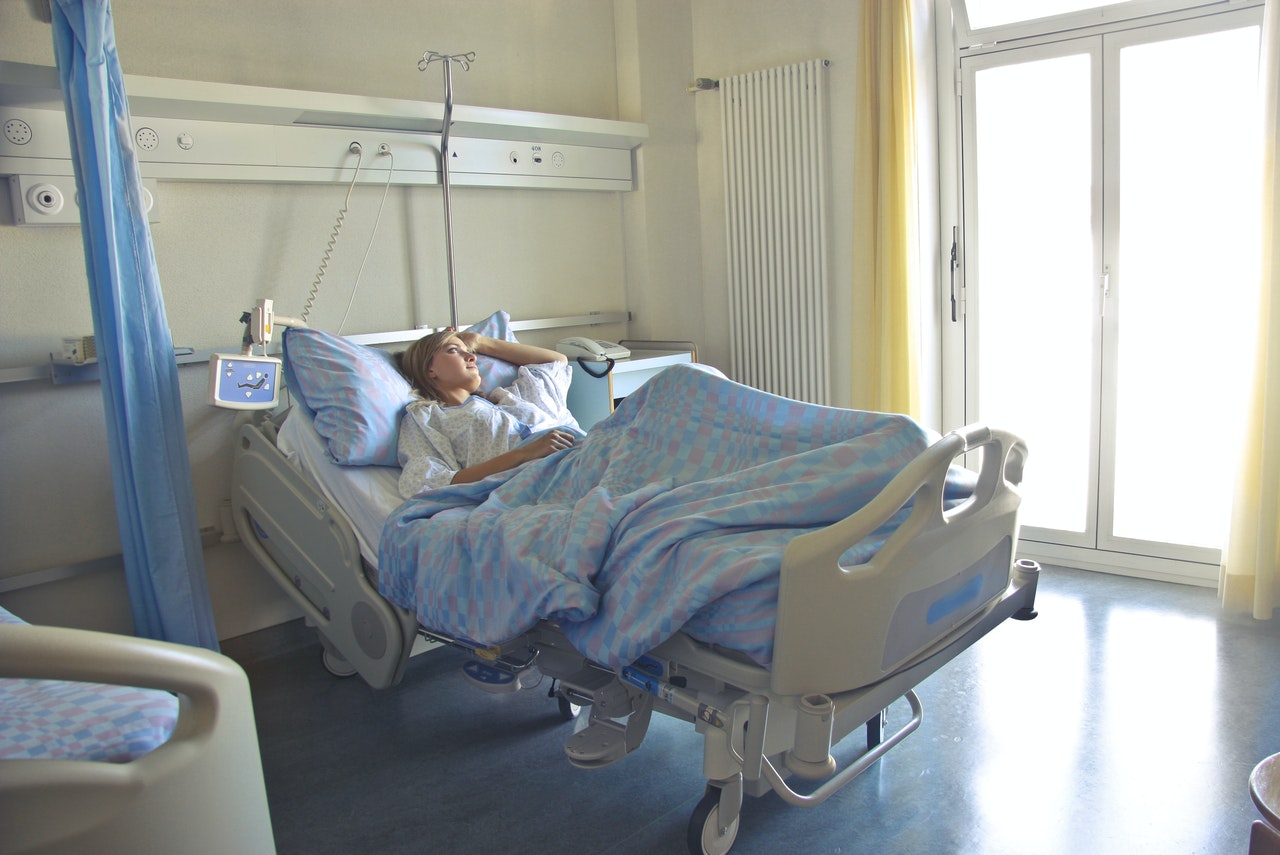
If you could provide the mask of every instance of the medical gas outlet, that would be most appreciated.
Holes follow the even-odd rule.
[[[565,164],[565,155],[563,151],[557,150],[545,153],[541,145],[532,145],[529,151],[511,150],[508,156],[509,162],[514,166],[519,166],[523,163],[531,164],[536,167],[548,164],[557,169],[562,169]]]
[[[75,225],[80,223],[80,209],[74,177],[66,176],[24,175],[9,175],[9,193],[12,207],[14,224],[27,226],[36,225]],[[157,184],[155,180],[143,179],[143,204],[150,222],[158,222],[158,212],[155,204]]]

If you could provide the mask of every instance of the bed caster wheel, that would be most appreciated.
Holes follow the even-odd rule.
[[[341,678],[349,677],[357,673],[357,669],[347,660],[338,654],[326,648],[323,652],[322,659],[323,665],[328,672],[334,676]]]
[[[548,693],[548,698],[554,698],[557,702],[560,714],[565,721],[575,721],[586,705],[577,703],[571,700],[568,694],[562,690],[562,685],[559,680],[554,679]]]
[[[695,855],[722,855],[730,850],[736,838],[740,817],[735,819],[728,827],[722,827],[719,818],[720,790],[715,787],[708,787],[706,793],[695,808],[688,827],[687,840],[689,851]]]
[[[560,714],[565,721],[572,721],[576,719],[583,708],[583,706],[572,702],[563,695],[557,695],[557,701]]]

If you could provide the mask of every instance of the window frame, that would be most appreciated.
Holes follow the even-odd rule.
[[[1083,24],[1079,16],[1067,15],[1021,23],[1018,27],[990,28],[981,32],[998,34],[999,40],[978,44],[964,39],[961,30],[964,0],[949,0],[953,16],[940,15],[935,24],[935,45],[938,62],[941,235],[944,254],[950,243],[953,226],[960,230],[959,267],[952,284],[959,298],[962,319],[969,314],[965,262],[964,215],[962,186],[964,148],[961,143],[961,115],[966,90],[961,69],[962,59],[1035,45],[1049,45],[1066,40],[1111,33],[1264,7],[1264,0],[1235,0],[1127,3],[1115,8],[1127,14],[1108,16],[1102,24],[1096,15]],[[1089,547],[1023,540],[1022,553],[1044,560],[1122,575],[1161,579],[1205,585],[1216,579],[1217,558],[1212,555],[1154,555],[1123,548],[1120,540],[1108,537]],[[944,365],[942,376],[943,425],[962,425],[969,411],[966,380],[956,383],[956,365],[965,366],[969,336],[976,332],[965,322],[953,323],[949,317],[939,317]],[[939,267],[941,293],[945,299],[951,272],[945,260]],[[1073,27],[1054,32],[1045,22],[1061,23],[1074,17]],[[1146,15],[1132,14],[1140,7]]]
[[[952,24],[956,49],[960,51],[987,47],[1011,41],[1044,37],[1067,33],[1076,34],[1096,27],[1113,28],[1124,22],[1141,20],[1162,16],[1176,17],[1191,11],[1201,14],[1209,7],[1221,7],[1222,11],[1261,5],[1265,0],[1127,0],[1082,10],[975,29],[970,24],[966,0],[951,0]]]

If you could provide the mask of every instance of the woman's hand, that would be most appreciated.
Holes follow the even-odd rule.
[[[575,436],[567,432],[553,429],[520,447],[520,449],[528,453],[528,460],[540,459],[558,451],[570,448],[575,444]]]
[[[470,331],[456,332],[456,337],[473,353],[478,354],[484,352],[483,348],[486,341],[487,337],[475,332]]]
[[[460,470],[454,474],[451,483],[457,484],[474,482],[490,475],[505,471],[523,463],[542,458],[558,451],[573,447],[576,441],[574,435],[565,431],[553,429],[535,439],[520,446],[481,463]]]

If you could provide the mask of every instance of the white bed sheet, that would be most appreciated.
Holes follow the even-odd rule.
[[[277,447],[296,468],[313,483],[327,499],[345,512],[352,522],[362,556],[371,567],[377,567],[379,541],[386,519],[403,501],[398,490],[399,468],[383,466],[343,466],[335,463],[330,456],[324,440],[315,430],[312,418],[299,407],[294,407],[284,421],[277,438]]]

